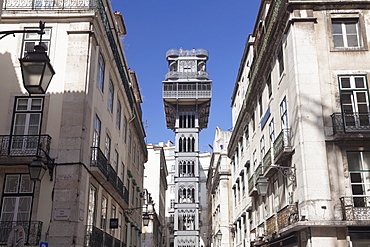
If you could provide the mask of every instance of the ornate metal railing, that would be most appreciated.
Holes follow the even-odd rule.
[[[11,231],[14,227],[18,225],[22,226],[24,230],[26,235],[25,238],[25,243],[29,245],[38,245],[41,238],[41,234],[42,226],[43,222],[39,221],[0,221],[0,245],[6,245],[8,240],[9,235]]]
[[[204,71],[190,72],[182,72],[174,71],[170,71],[165,75],[165,79],[178,79],[191,78],[208,79],[209,77],[209,73]]]
[[[73,9],[77,10],[86,9],[97,9],[97,0],[77,0],[79,1],[73,0],[4,0],[3,7],[4,10],[55,10],[68,9],[72,10]]]
[[[123,198],[124,196],[124,186],[122,181],[118,176],[117,178],[117,190],[121,197]]]
[[[289,129],[283,129],[279,134],[274,142],[273,146],[273,150],[275,159],[275,161],[284,155],[285,152],[290,153],[291,153],[292,148],[291,143],[290,133]]]
[[[49,135],[0,135],[0,156],[10,156],[14,157],[31,156],[42,156],[46,155],[41,151],[42,148],[48,155],[50,150],[51,138]]]
[[[347,197],[342,197],[340,198],[342,207],[343,219],[346,220],[370,220],[370,196],[345,196]]]
[[[264,174],[264,170],[265,170],[262,164],[259,164],[255,171],[255,177],[258,178],[258,176],[263,175]]]
[[[254,174],[249,178],[248,183],[248,191],[251,192],[255,186],[255,176]]]
[[[358,113],[346,114],[338,113],[334,113],[331,115],[333,127],[333,132],[334,134],[338,133],[353,132],[369,132],[370,130],[370,113],[362,114]]]
[[[208,57],[208,51],[204,49],[195,49],[189,50],[175,49],[171,49],[166,52],[166,57],[173,56],[204,56]]]
[[[117,186],[117,174],[116,172],[111,165],[107,165],[108,175],[108,180],[112,186],[118,189]]]
[[[194,83],[193,84],[187,83],[182,84],[174,83],[163,83],[163,97],[166,98],[211,98],[212,96],[212,83]]]
[[[86,225],[85,245],[83,246],[88,247],[100,247],[104,246],[115,247],[124,247],[127,245],[109,234],[96,227],[92,225],[88,225],[87,227]]]
[[[298,216],[298,212],[297,205],[293,204],[291,204],[286,206],[278,212],[277,213],[277,221],[278,229],[280,230],[292,224],[297,222],[299,218]]]
[[[272,235],[272,234],[277,232],[277,217],[275,214],[273,215],[269,218],[266,221],[266,234],[268,235]]]
[[[90,165],[93,167],[98,167],[101,172],[107,177],[108,175],[108,166],[110,166],[107,159],[99,147],[92,147],[91,150],[91,161]]]
[[[263,158],[263,166],[270,166],[272,163],[272,158],[271,147],[267,152]]]

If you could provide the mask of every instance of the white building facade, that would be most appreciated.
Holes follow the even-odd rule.
[[[52,246],[141,246],[141,216],[144,164],[147,159],[147,152],[144,140],[145,134],[141,119],[141,97],[135,73],[129,70],[121,42],[122,37],[126,32],[121,13],[113,12],[109,1],[102,0],[73,2],[69,1],[21,1],[5,0],[3,4],[0,30],[38,30],[40,20],[46,22],[45,33],[42,37],[42,42],[47,46],[47,52],[56,73],[51,82],[46,94],[28,94],[23,87],[18,58],[23,56],[39,42],[40,37],[35,34],[17,34],[13,37],[8,36],[1,40],[0,57],[1,84],[0,97],[0,134],[0,181],[1,210],[0,215],[0,245],[6,245],[10,231],[15,226],[21,225],[25,231],[24,242],[30,246],[39,246],[40,242],[45,242]],[[28,165],[40,155],[49,170],[40,181],[33,182],[30,178]],[[128,212],[128,208],[139,208]]]
[[[233,165],[233,217],[235,232],[235,246],[368,246],[370,242],[369,214],[369,183],[370,171],[368,159],[370,152],[369,91],[369,62],[368,37],[370,28],[369,11],[370,1],[308,1],[272,0],[262,1],[253,32],[246,45],[232,97],[233,119],[233,131],[228,150]]]

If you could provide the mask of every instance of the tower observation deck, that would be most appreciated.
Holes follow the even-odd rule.
[[[168,71],[162,84],[164,107],[165,111],[167,128],[172,129],[175,133],[175,175],[174,179],[175,189],[175,199],[173,211],[174,227],[174,247],[200,247],[200,214],[201,210],[200,199],[200,192],[199,150],[199,133],[202,129],[207,127],[212,93],[212,83],[206,70],[206,63],[208,59],[208,51],[203,49],[198,49],[184,50],[182,48],[167,50],[166,57],[168,64]]]

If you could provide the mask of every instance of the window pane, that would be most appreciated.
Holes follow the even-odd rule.
[[[332,25],[333,34],[342,34],[342,30],[341,23],[339,22],[333,22]]]
[[[364,77],[355,77],[355,87],[358,88],[366,88],[365,85]]]
[[[357,34],[353,35],[347,35],[347,39],[348,47],[358,47],[359,45],[358,38]]]
[[[26,119],[26,114],[16,114],[15,117],[14,132],[13,130],[14,135],[24,135]]]
[[[32,197],[30,196],[26,196],[28,197],[19,197],[19,202],[17,212],[17,221],[28,221],[30,216],[32,201]]]
[[[352,191],[353,195],[363,195],[363,190],[362,185],[352,185]]]
[[[42,99],[38,98],[40,99],[32,99],[31,108],[31,110],[40,111],[42,108]]]
[[[351,105],[352,103],[352,93],[350,92],[342,92],[342,104],[347,104]]]
[[[350,83],[350,78],[348,77],[340,77],[341,87],[342,88],[351,88]]]
[[[33,191],[33,187],[34,183],[33,182],[30,178],[31,177],[27,174],[21,176],[21,178],[20,193],[32,193]]]
[[[334,48],[335,47],[344,47],[344,43],[343,36],[341,35],[333,35]]]
[[[19,181],[19,179],[20,175],[7,175],[5,184],[4,193],[18,193]]]
[[[4,197],[3,200],[1,215],[0,221],[13,221],[14,219],[14,210],[16,202],[16,198],[14,197]]]
[[[360,183],[362,182],[361,178],[361,174],[359,173],[352,173],[350,174],[351,178],[351,183]]]
[[[370,172],[370,152],[363,152],[363,162],[362,166],[363,164],[362,168],[365,172],[366,171]]]
[[[347,157],[348,161],[349,171],[356,171],[360,170],[360,160],[359,153],[357,152],[349,152],[348,154],[347,152]]]
[[[27,110],[28,100],[29,99],[24,99],[24,98],[22,99],[18,99],[17,102],[17,109],[15,109],[19,111],[23,110]]]
[[[346,33],[349,34],[353,34],[357,35],[357,24],[354,20],[353,22],[346,22],[345,26],[346,28]]]

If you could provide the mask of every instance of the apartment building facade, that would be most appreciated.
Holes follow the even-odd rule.
[[[10,237],[13,228],[23,229],[25,234],[22,241],[30,246],[39,246],[41,242],[54,246],[140,246],[142,225],[141,215],[144,165],[147,159],[147,152],[144,140],[145,134],[141,119],[141,105],[142,101],[135,72],[129,70],[121,42],[126,30],[122,16],[119,12],[113,12],[110,1],[101,0],[91,1],[19,1],[3,0],[0,30],[36,30],[39,26],[39,20],[46,22],[42,42],[47,48],[47,53],[56,73],[51,82],[46,94],[27,94],[23,87],[18,58],[22,57],[38,43],[41,38],[36,34],[18,34],[1,39],[0,57],[1,85],[0,97],[1,105],[0,134],[0,181],[1,208],[0,217],[0,245],[6,245],[8,241],[16,241]],[[29,165],[37,158],[41,158],[47,171],[40,181],[30,179]]]
[[[228,148],[228,155],[232,161],[233,199],[233,222],[235,231],[234,246],[369,246],[370,227],[369,184],[370,169],[368,160],[370,147],[369,98],[369,63],[368,37],[370,29],[369,14],[370,1],[316,1],[266,0],[261,3],[253,32],[247,40],[232,98],[233,131]]]

